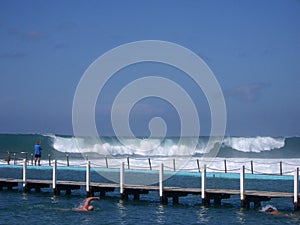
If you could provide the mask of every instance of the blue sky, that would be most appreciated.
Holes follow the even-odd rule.
[[[72,134],[72,102],[77,85],[81,77],[90,64],[100,56],[111,49],[129,42],[143,40],[161,40],[173,42],[192,50],[204,60],[214,73],[224,93],[227,111],[227,135],[262,136],[272,135],[279,136],[287,136],[300,135],[300,40],[300,0],[246,1],[70,1],[28,1],[0,0],[0,133],[47,133]],[[188,78],[183,78],[176,69],[153,65],[144,65],[136,68],[127,68],[111,80],[103,94],[104,98],[99,100],[96,109],[96,119],[100,134],[109,135],[113,133],[109,120],[109,107],[119,89],[132,79],[139,77],[142,72],[153,71],[172,77],[184,87],[196,101],[199,95],[200,102],[196,103],[200,115],[202,134],[208,134],[210,127],[209,110],[201,93]],[[145,99],[132,110],[131,121],[132,130],[138,135],[148,135],[147,125],[151,117],[160,116],[166,119],[169,135],[177,135],[179,130],[178,115],[169,104],[159,99]]]

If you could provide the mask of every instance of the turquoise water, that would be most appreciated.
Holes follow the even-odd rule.
[[[293,176],[289,175],[283,175],[285,176],[278,175],[256,174],[252,174],[246,173],[245,175],[247,179],[251,179],[272,180],[293,180],[294,178]],[[207,177],[209,178],[213,177],[217,178],[240,179],[240,174],[238,173],[223,173],[207,172]],[[197,172],[188,172],[180,171],[176,172],[166,171],[164,172],[166,175],[170,175],[191,176],[197,177],[201,176],[201,173]],[[77,171],[85,171],[87,167],[81,166],[58,166],[58,169],[62,171],[64,170]],[[105,172],[112,172],[119,173],[119,169],[109,168],[100,168],[94,167],[91,169],[98,173]],[[127,170],[127,172],[149,174],[156,174],[159,172],[156,170],[138,170],[130,169],[132,170]],[[52,172],[52,166],[44,166],[40,167],[36,166],[27,166],[28,171],[29,170],[51,170]],[[23,165],[1,165],[0,163],[0,168],[7,169],[22,169]]]
[[[278,216],[270,215],[259,211],[259,209],[240,209],[240,205],[239,196],[233,196],[229,199],[223,200],[221,206],[216,206],[212,203],[209,207],[202,207],[200,196],[190,196],[179,198],[179,205],[173,205],[170,198],[168,205],[160,205],[157,192],[151,192],[147,195],[141,195],[141,201],[134,201],[131,195],[128,201],[121,201],[118,188],[115,192],[109,193],[99,201],[92,202],[95,209],[93,212],[80,212],[72,210],[83,204],[86,196],[84,186],[79,190],[73,190],[71,196],[66,196],[64,192],[59,196],[54,196],[51,189],[42,189],[41,193],[32,192],[30,193],[23,193],[21,185],[19,187],[11,191],[5,189],[0,192],[0,224],[219,224],[300,224],[300,214],[293,211],[292,199],[273,199],[272,201],[261,203],[264,205],[270,204],[279,209],[282,214]],[[285,179],[275,179],[277,176],[264,176],[259,180],[256,176],[246,180],[246,187],[253,189],[275,191],[282,191],[293,192],[293,182],[290,176],[279,176]],[[218,188],[239,189],[239,179],[236,178],[237,175],[229,174],[217,176],[219,174],[213,173],[209,174],[207,184],[209,188]],[[199,187],[200,183],[200,173],[180,173],[175,174],[165,181],[165,185],[187,187]],[[85,178],[85,168],[77,168],[58,167],[58,179],[69,180],[79,180],[83,181]],[[52,167],[33,167],[28,168],[28,178],[51,179]],[[0,167],[1,177],[12,177],[21,178],[22,174],[22,167],[18,166],[6,166],[4,165]],[[150,171],[146,173],[131,171],[126,171],[126,181],[129,183],[135,183],[142,178],[147,179],[147,176],[157,176],[156,171]],[[107,182],[104,177],[100,176],[96,169],[92,169],[91,175],[92,181]],[[118,177],[118,171],[110,169],[106,173],[115,173]],[[292,214],[288,216],[284,214]]]

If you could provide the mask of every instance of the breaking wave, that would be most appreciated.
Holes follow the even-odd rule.
[[[172,156],[176,155],[180,156],[189,155],[197,155],[205,153],[208,141],[208,137],[199,137],[196,149],[191,149],[194,144],[187,137],[183,144],[179,145],[177,144],[179,138],[167,138],[163,141],[154,138],[150,139],[129,139],[126,141],[127,145],[122,145],[116,137],[108,137],[101,141],[101,143],[92,139],[86,138],[64,137],[52,135],[53,148],[59,152],[70,153],[86,153],[91,152],[105,155],[109,154],[114,156],[119,155],[130,155],[153,156]],[[259,137],[226,137],[223,141],[221,149],[225,151],[234,150],[246,153],[260,153],[260,152],[283,148],[285,145],[285,138],[263,137],[257,136]],[[145,151],[145,149],[150,149],[149,151]]]
[[[70,153],[97,153],[102,155],[106,155],[108,154],[113,156],[120,155],[130,155],[153,156],[159,156],[190,155],[192,151],[187,140],[186,143],[188,144],[177,146],[177,138],[173,139],[166,139],[162,141],[159,139],[127,139],[127,145],[120,144],[117,138],[108,137],[101,141],[101,143],[94,139],[86,138],[63,137],[52,135],[53,141],[53,148],[59,152]],[[151,149],[147,151],[144,149]]]
[[[285,138],[264,137],[257,136],[259,137],[235,137],[225,138],[223,144],[226,146],[239,151],[246,152],[254,152],[258,153],[264,151],[269,151],[275,149],[279,149],[285,146]]]

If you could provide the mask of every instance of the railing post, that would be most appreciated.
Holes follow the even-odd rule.
[[[280,161],[280,175],[283,175],[282,168],[282,161]]]
[[[254,170],[253,172],[253,161],[251,159],[251,172],[253,175]]]
[[[105,158],[106,168],[108,168],[108,160],[106,155]]]
[[[27,164],[26,159],[23,159],[23,189],[25,192],[28,191],[27,182]]]
[[[90,196],[91,192],[90,187],[90,161],[87,161],[86,168],[86,188],[87,196]]]
[[[160,164],[159,177],[159,189],[160,203],[163,204],[167,204],[168,200],[167,197],[165,197],[163,189],[163,185],[164,169],[164,164],[162,163]]]
[[[197,161],[197,165],[199,174],[201,171],[199,160],[198,158]]]
[[[227,163],[225,159],[224,161],[224,170],[226,174],[227,172]]]
[[[124,174],[124,162],[121,163],[120,172],[120,193],[122,198],[123,198],[125,197],[124,186],[125,179]]]
[[[244,208],[248,208],[249,206],[246,200],[245,191],[245,166],[243,165],[241,166],[240,175],[240,193],[241,207]]]
[[[176,166],[175,157],[173,160],[173,171],[176,172]]]
[[[150,158],[148,158],[149,166],[150,170],[152,170],[152,167]]]
[[[7,161],[8,166],[10,163],[10,158],[11,160],[10,153],[8,150]]]
[[[299,210],[300,205],[299,204],[299,168],[297,167],[294,172],[294,209],[295,211]]]
[[[129,157],[127,157],[127,161],[128,169],[130,169]]]
[[[202,205],[206,205],[210,203],[210,201],[211,200],[207,199],[206,190],[206,164],[204,164],[202,168],[201,175],[201,191]]]
[[[52,162],[53,169],[52,176],[52,188],[54,192],[54,194],[57,194],[57,184],[56,186],[57,182],[57,162],[58,161],[54,160]]]
[[[69,154],[66,154],[67,164],[68,168],[69,166]]]

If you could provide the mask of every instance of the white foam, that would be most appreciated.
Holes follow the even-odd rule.
[[[71,137],[63,137],[51,135],[53,142],[53,148],[58,151],[66,153],[81,153],[83,154],[91,152],[96,153],[103,155],[110,155],[114,156],[121,155],[128,155],[151,156],[188,156],[201,152],[205,151],[201,149],[194,152],[193,148],[189,146],[189,142],[188,141],[183,144],[179,145],[175,144],[172,139],[167,139],[162,145],[160,139],[128,139],[120,144],[114,140],[110,140],[110,142],[105,142],[101,143],[95,139]],[[191,145],[195,143],[191,143]]]
[[[284,147],[285,142],[284,138],[263,137],[257,136],[259,137],[235,137],[225,138],[223,143],[227,146],[239,151],[246,152],[256,152],[269,151],[274,149],[278,149]]]
[[[158,156],[188,156],[206,153],[214,146],[207,146],[207,142],[200,139],[196,149],[193,149],[193,143],[188,140],[179,145],[170,138],[165,140],[163,144],[162,144],[160,139],[124,139],[124,142],[120,143],[113,139],[106,142],[101,143],[95,139],[68,137],[63,137],[52,135],[53,143],[53,147],[58,151],[66,153],[84,153],[92,152],[104,155],[113,155],[111,156],[123,155]],[[283,148],[285,144],[285,138],[261,137],[226,137],[223,142],[223,147],[226,146],[238,151],[247,152],[254,152],[258,153],[264,151]]]

